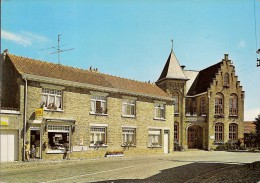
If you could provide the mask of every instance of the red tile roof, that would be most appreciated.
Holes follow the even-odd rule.
[[[7,60],[8,57],[20,74],[28,74],[57,79],[88,84],[116,89],[120,89],[125,91],[138,93],[141,94],[151,95],[159,97],[171,97],[157,86],[153,84],[142,82],[127,79],[114,76],[108,75],[93,71],[80,69],[66,66],[37,60],[32,59],[18,56],[10,54],[7,54]]]
[[[242,124],[244,124],[244,133],[246,133],[255,132],[256,128],[256,125],[251,121],[246,121]]]

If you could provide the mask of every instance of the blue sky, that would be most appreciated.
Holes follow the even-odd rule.
[[[181,65],[186,65],[187,70],[201,70],[220,61],[226,52],[236,67],[236,73],[246,93],[245,108],[245,120],[253,120],[260,111],[260,67],[256,68],[256,57],[260,55],[256,55],[256,48],[260,48],[260,0],[254,0],[176,0],[154,1],[150,0],[134,1],[127,0],[123,1],[115,0],[76,0],[72,1],[66,0],[2,0],[1,23],[1,52],[8,47],[10,53],[31,58],[58,63],[58,54],[48,54],[57,51],[50,47],[57,46],[57,35],[61,33],[61,49],[75,48],[73,50],[61,53],[60,62],[65,65],[87,69],[91,66],[104,73],[142,81],[156,81],[159,77],[171,49],[171,38],[174,42],[173,49]],[[256,37],[255,33],[254,4],[256,13]],[[47,50],[40,49],[51,48]]]

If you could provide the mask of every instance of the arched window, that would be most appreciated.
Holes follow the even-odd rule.
[[[219,94],[216,94],[215,101],[215,115],[221,115],[224,113],[224,109],[223,111],[224,107],[224,102],[223,104],[224,100],[223,95],[221,93],[217,93]]]
[[[215,126],[215,143],[219,144],[217,143],[223,143],[224,137],[224,127],[223,123],[216,123]]]
[[[173,94],[174,104],[174,113],[178,114],[179,112],[179,93],[178,92],[174,92]]]
[[[238,138],[238,125],[236,124],[230,124],[229,127],[229,139],[232,141],[236,141]]]
[[[223,81],[224,86],[229,86],[229,75],[230,74],[226,73],[224,75],[224,83]]]
[[[176,122],[174,124],[174,141],[175,143],[179,143],[179,124],[180,123]]]
[[[233,94],[230,96],[229,103],[229,115],[232,116],[237,116],[238,108],[238,99],[237,95]]]

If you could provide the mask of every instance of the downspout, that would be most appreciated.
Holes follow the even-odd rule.
[[[24,129],[23,134],[24,132],[23,143],[23,161],[25,161],[25,151],[26,135],[26,128],[27,128],[26,124],[27,120],[26,116],[27,110],[27,89],[28,85],[27,80],[26,78],[22,78],[25,80],[24,95],[24,116],[23,120],[24,118],[23,125]]]

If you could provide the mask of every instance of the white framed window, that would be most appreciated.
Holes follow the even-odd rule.
[[[161,147],[161,130],[159,129],[149,129],[148,136],[148,146],[151,147]]]
[[[155,119],[165,119],[165,104],[160,103],[156,103],[154,104],[155,112]]]
[[[91,126],[90,129],[90,146],[103,146],[107,145],[107,127],[97,126]]]
[[[71,126],[52,125],[49,125],[47,126],[48,132],[48,149],[47,153],[64,153],[66,149],[66,148],[70,149],[70,136]]]
[[[97,95],[92,94],[91,97],[91,112],[89,113],[94,114],[107,114],[107,97],[104,95]]]
[[[42,89],[42,101],[44,109],[57,110],[62,110],[62,90],[57,89],[43,88]]]
[[[136,144],[136,129],[134,128],[129,128],[126,127],[122,128],[122,146],[135,146]]]
[[[136,101],[132,99],[123,99],[122,106],[122,115],[124,116],[131,117],[135,117],[135,111],[136,105]]]

